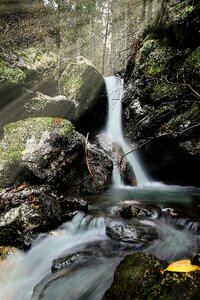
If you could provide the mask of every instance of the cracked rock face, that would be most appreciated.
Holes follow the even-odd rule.
[[[9,124],[4,127],[4,135],[0,142],[0,187],[8,187],[14,184],[20,184],[23,182],[30,184],[46,184],[53,190],[57,190],[70,191],[75,193],[86,192],[98,192],[105,189],[111,177],[112,169],[112,162],[108,155],[104,153],[92,145],[88,145],[88,160],[93,176],[89,172],[84,152],[85,142],[84,136],[77,132],[73,126],[68,120],[57,118],[32,118]]]

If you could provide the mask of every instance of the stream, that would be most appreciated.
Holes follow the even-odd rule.
[[[148,224],[155,227],[159,233],[158,238],[140,250],[156,255],[159,259],[165,259],[169,262],[174,260],[192,256],[198,252],[200,244],[198,233],[200,229],[200,221],[198,217],[200,190],[190,187],[186,188],[174,186],[151,188],[113,188],[100,195],[92,195],[85,198],[90,204],[88,214],[78,213],[71,222],[64,223],[61,227],[49,234],[41,234],[37,239],[31,249],[25,253],[18,250],[0,265],[0,299],[11,300],[18,299],[22,300],[37,299],[49,299],[100,300],[105,291],[111,284],[115,267],[125,255],[138,250],[137,245],[121,243],[108,238],[105,233],[105,225],[111,220],[121,220],[117,211],[123,203],[128,203],[132,201],[147,208],[152,212],[151,217],[139,219],[141,223]],[[93,255],[83,257],[72,264],[54,273],[50,272],[53,259],[86,250],[90,250]],[[175,218],[166,213],[166,209],[172,207],[181,212],[181,217]]]
[[[114,271],[117,265],[124,256],[135,251],[144,251],[155,255],[159,258],[171,262],[177,259],[191,257],[198,253],[200,246],[199,234],[200,228],[199,207],[200,190],[194,187],[169,186],[153,182],[146,173],[135,152],[127,157],[136,175],[138,186],[134,187],[126,186],[121,182],[118,168],[115,166],[113,174],[113,185],[106,191],[99,195],[88,195],[83,198],[89,202],[89,210],[87,214],[78,212],[72,221],[64,223],[58,229],[48,233],[41,233],[27,252],[17,251],[0,264],[0,299],[5,300],[54,300],[100,300],[112,282]],[[122,221],[119,211],[124,204],[135,204],[145,208],[150,212],[150,216],[146,217],[127,220],[128,224],[133,225],[135,221],[155,227],[158,233],[158,238],[142,247],[137,244],[124,243],[110,239],[106,234],[106,225],[112,220]],[[123,138],[121,120],[121,99],[123,87],[123,83],[119,78],[112,76],[106,80],[109,103],[109,114],[106,131],[113,141],[118,143],[125,153],[132,149]],[[56,272],[51,273],[52,260],[75,253],[82,253],[78,259]]]

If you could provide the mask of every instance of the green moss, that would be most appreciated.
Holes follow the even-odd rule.
[[[195,122],[199,122],[200,120],[200,105],[197,103],[193,103],[186,111],[181,114],[177,115],[174,117],[166,124],[161,128],[160,132],[165,132],[167,131],[171,132],[175,131],[175,132],[183,130],[188,127]]]
[[[9,64],[4,61],[0,61],[0,81],[2,81],[6,80],[16,85],[23,83],[26,77],[25,73],[19,68],[13,68],[8,65]]]
[[[55,53],[41,49],[32,47],[24,50],[19,50],[17,53],[20,58],[21,62],[22,60],[25,67],[26,66],[28,69],[39,70],[52,69],[50,68],[54,67],[57,62],[57,56]]]
[[[159,75],[161,72],[161,68],[159,66],[155,65],[153,60],[149,60],[148,62],[147,69],[147,74],[150,76]]]
[[[158,299],[159,300],[172,300],[178,298],[179,300],[179,295],[184,295],[186,299],[195,299],[199,292],[199,280],[200,272],[185,273],[165,272],[161,275],[161,271],[167,262],[160,261],[153,256],[141,253],[135,253],[125,258],[118,266],[115,272],[113,282],[109,290],[108,289],[102,299],[105,300],[117,299],[122,300],[124,299],[129,300],[136,299],[141,300],[145,299],[150,300]]]
[[[190,65],[188,66],[194,69],[200,68],[200,47],[197,48],[197,49],[193,51],[189,57],[187,58],[185,63],[187,64],[185,65]]]
[[[63,73],[61,79],[62,93],[67,96],[71,96],[74,95],[79,92],[80,89],[83,83],[83,76],[82,76],[85,70],[85,66],[84,64],[80,64],[70,63],[66,69]]]

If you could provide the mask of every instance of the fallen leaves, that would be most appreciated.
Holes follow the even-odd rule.
[[[165,270],[161,271],[162,275],[165,271],[174,272],[182,272],[186,273],[187,272],[200,271],[200,267],[195,265],[192,265],[190,260],[188,259],[184,260],[182,260],[176,261],[170,264]]]
[[[18,192],[24,190],[26,188],[26,184],[22,184],[16,188],[15,191],[16,192]]]

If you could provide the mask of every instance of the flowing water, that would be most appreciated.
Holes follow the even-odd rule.
[[[100,300],[105,291],[111,284],[115,267],[125,254],[139,250],[134,244],[127,249],[122,243],[110,240],[105,233],[105,225],[111,220],[119,220],[120,218],[117,212],[124,203],[134,203],[147,208],[151,213],[151,217],[140,219],[140,223],[156,227],[159,234],[157,239],[141,250],[155,255],[161,259],[165,259],[169,262],[174,260],[193,256],[199,251],[200,243],[198,232],[200,231],[199,208],[200,190],[193,188],[172,187],[162,187],[131,188],[111,189],[100,195],[87,196],[86,200],[90,203],[88,214],[78,213],[71,222],[67,222],[50,234],[43,234],[37,239],[31,249],[25,253],[19,251],[11,255],[7,260],[0,264],[0,299],[5,300],[49,300],[53,299],[60,300]],[[74,263],[55,273],[51,273],[51,264],[54,259],[88,249],[92,255],[86,256]],[[182,217],[176,218],[172,217],[165,211],[170,207],[177,209]]]
[[[200,207],[199,203],[200,197],[200,190],[193,187],[185,187],[158,185],[148,185],[149,181],[135,153],[127,156],[128,160],[135,172],[139,185],[138,187],[116,186],[99,195],[93,195],[85,197],[89,204],[89,210],[87,214],[78,212],[72,221],[64,223],[59,229],[47,234],[41,234],[35,241],[30,250],[26,252],[18,251],[11,255],[4,261],[0,263],[0,300],[100,300],[112,281],[115,268],[121,259],[128,253],[140,250],[156,255],[159,259],[164,259],[170,262],[178,259],[191,257],[198,253],[200,248],[199,234],[200,230]],[[106,235],[105,230],[106,224],[112,220],[123,221],[118,212],[122,206],[130,203],[135,204],[147,209],[151,215],[147,217],[126,221],[132,225],[136,222],[155,227],[158,233],[158,238],[141,249],[135,244],[130,245],[109,239]],[[121,120],[121,100],[123,89],[123,81],[119,78],[113,76],[106,79],[106,84],[109,97],[109,115],[107,127],[107,132],[113,141],[119,144],[125,153],[131,151],[130,147],[123,138]],[[75,253],[83,253],[77,260],[54,273],[51,272],[52,260]],[[114,185],[120,184],[120,174],[116,167]]]
[[[123,93],[123,80],[119,77],[115,76],[111,76],[105,79],[105,81],[107,90],[109,107],[108,108],[108,119],[106,129],[107,134],[108,134],[112,141],[122,148],[124,154],[129,152],[135,147],[129,145],[125,140],[123,136],[122,127],[122,105],[121,101]],[[131,167],[134,171],[136,176],[137,182],[139,186],[149,185],[151,181],[148,177],[139,159],[136,151],[134,151],[126,156],[126,157]],[[113,180],[115,185],[119,185],[121,181],[120,178],[120,173],[117,167],[115,166],[113,174]]]

